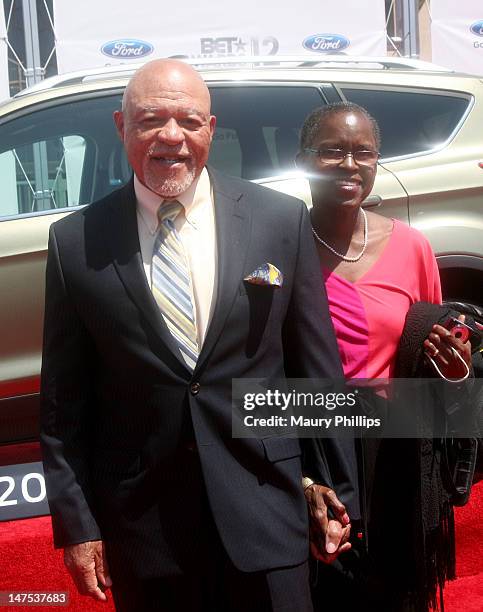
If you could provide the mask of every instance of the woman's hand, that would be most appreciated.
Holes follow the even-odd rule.
[[[308,504],[310,523],[310,547],[312,555],[325,563],[332,563],[341,553],[350,549],[352,545],[348,542],[351,527],[350,520],[344,505],[340,501],[333,490],[321,485],[313,484],[305,488],[304,493]],[[328,512],[329,508],[334,518],[330,518]]]
[[[469,368],[471,367],[471,346],[469,341],[464,343],[459,339],[454,336],[443,326],[436,324],[424,342],[425,351],[427,355],[433,358],[444,376],[450,379],[458,379],[462,378],[466,375],[467,371],[464,364],[453,351],[458,353]],[[466,316],[460,315],[457,320],[464,322]]]

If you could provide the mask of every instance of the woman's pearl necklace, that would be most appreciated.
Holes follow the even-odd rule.
[[[368,228],[367,215],[363,208],[360,209],[363,217],[364,227],[363,245],[361,250],[359,254],[354,257],[350,257],[342,254],[337,251],[320,237],[312,225],[312,232],[316,239],[320,243],[324,246],[330,251],[337,256],[343,260],[349,262],[356,262],[360,260],[364,254],[367,246],[368,240]]]

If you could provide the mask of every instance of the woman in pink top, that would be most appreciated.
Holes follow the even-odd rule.
[[[375,180],[380,143],[379,129],[376,122],[363,108],[351,103],[338,103],[315,110],[305,121],[301,134],[301,149],[297,157],[297,166],[308,173],[313,203],[311,214],[314,239],[318,250],[332,317],[346,378],[389,378],[394,376],[398,346],[409,307],[419,301],[441,303],[441,287],[435,258],[427,239],[417,231],[398,221],[364,210],[361,205],[371,191]],[[305,488],[310,513],[326,516],[328,506],[334,516],[329,522],[330,538],[321,530],[318,544],[312,549],[320,560],[341,565],[339,576],[335,573],[326,575],[333,584],[321,583],[321,589],[315,597],[316,610],[332,603],[338,607],[339,612],[347,610],[395,611],[403,609],[400,600],[388,601],[387,592],[382,599],[374,597],[376,588],[359,591],[341,577],[360,570],[357,566],[363,552],[354,538],[349,541],[351,525],[342,505],[331,490],[313,482]],[[454,353],[453,348],[469,363],[470,359],[469,347],[450,335],[443,327],[436,325],[424,342],[425,350],[448,378],[460,378],[464,373],[464,366]],[[361,515],[350,520],[361,538],[366,538],[361,526]],[[389,550],[391,545],[391,534],[387,533]],[[353,551],[337,559],[352,547]]]
[[[362,273],[352,271],[349,281],[337,265],[335,269],[323,266],[323,271],[332,319],[336,333],[345,375],[349,378],[393,378],[398,344],[403,330],[406,314],[412,304],[419,301],[441,303],[441,290],[438,270],[435,258],[429,244],[422,234],[399,221],[373,215],[381,220],[382,230],[389,229],[389,235],[383,237],[383,246],[378,257],[368,269],[363,268]],[[373,216],[368,213],[368,224]],[[428,347],[435,351],[428,342]]]

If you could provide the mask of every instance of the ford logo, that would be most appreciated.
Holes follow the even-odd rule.
[[[483,20],[480,20],[471,25],[470,29],[472,33],[478,36],[483,36]]]
[[[303,42],[303,47],[308,50],[323,53],[338,52],[346,48],[350,45],[350,41],[345,36],[336,34],[317,34],[307,37]]]
[[[141,40],[133,39],[120,39],[105,43],[100,49],[103,54],[112,58],[121,59],[129,59],[131,58],[136,59],[144,57],[152,53],[155,47],[149,43]]]

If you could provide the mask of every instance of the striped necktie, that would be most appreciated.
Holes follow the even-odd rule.
[[[174,220],[182,208],[182,204],[177,201],[168,201],[161,205],[158,212],[159,226],[159,231],[154,245],[152,263],[152,292],[164,319],[188,367],[193,371],[197,361],[199,351],[188,261],[178,233],[174,225]]]

